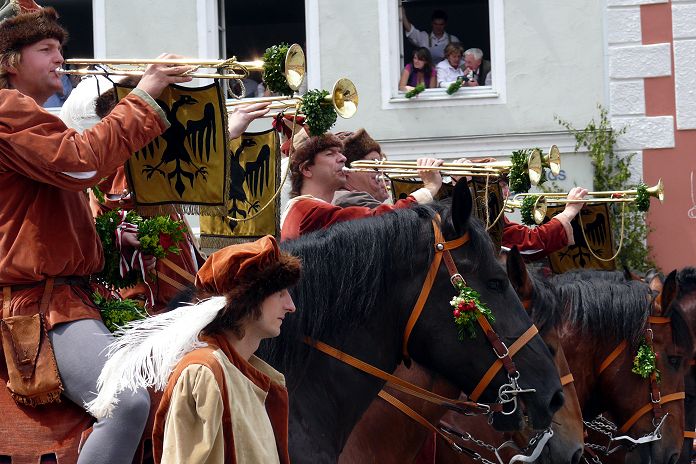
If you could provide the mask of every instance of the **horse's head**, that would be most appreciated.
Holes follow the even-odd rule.
[[[583,454],[584,430],[581,410],[571,373],[561,343],[559,332],[562,308],[560,299],[551,285],[547,280],[531,276],[517,248],[513,247],[510,252],[502,254],[512,286],[538,328],[542,337],[553,357],[563,388],[565,402],[562,408],[554,415],[552,428],[554,432],[553,438],[547,443],[545,451],[540,457],[540,462],[578,464]],[[523,444],[528,441],[529,433],[525,433],[517,444]]]
[[[587,420],[600,413],[608,414],[617,425],[614,437],[628,437],[611,442],[610,448],[625,446],[628,450],[626,462],[656,462],[675,463],[682,447],[684,411],[683,401],[684,377],[692,347],[691,336],[681,311],[677,309],[654,310],[647,285],[639,281],[617,282],[599,279],[559,283],[559,289],[569,305],[563,342],[576,379],[581,403]],[[651,361],[653,352],[657,373],[653,369]],[[601,444],[606,445],[606,437],[600,434]]]
[[[499,391],[504,385],[517,383],[520,390],[536,390],[521,393],[533,427],[537,429],[548,428],[553,414],[563,405],[563,396],[558,375],[550,354],[541,337],[533,335],[532,323],[512,287],[503,267],[496,261],[496,254],[490,239],[481,223],[471,217],[472,199],[468,189],[463,181],[455,188],[451,207],[440,206],[441,225],[445,240],[452,241],[468,234],[468,241],[450,252],[458,271],[470,287],[480,294],[480,301],[490,309],[496,320],[491,325],[506,347],[496,347],[501,357],[524,334],[530,338],[514,355],[514,369],[518,372],[511,375],[505,366],[494,372],[487,384],[480,382],[491,366],[498,360],[489,337],[476,322],[471,325],[476,335],[473,339],[464,330],[462,334],[455,323],[450,300],[460,292],[452,286],[447,266],[440,266],[424,310],[413,328],[408,344],[408,353],[416,360],[442,375],[458,386],[475,401],[493,402],[499,399]],[[517,429],[521,427],[519,407],[514,415],[495,414],[493,425],[500,429]],[[424,225],[422,233],[433,238],[433,226],[429,223]],[[504,405],[510,411],[513,402]]]

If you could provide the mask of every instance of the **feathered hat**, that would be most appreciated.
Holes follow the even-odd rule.
[[[67,41],[68,33],[58,22],[58,13],[52,7],[42,8],[32,0],[0,0],[0,55],[12,51],[18,51],[23,47],[47,38],[57,39],[62,45]]]
[[[208,295],[217,295],[193,305],[185,305],[171,311],[129,323],[116,334],[117,338],[107,349],[108,359],[97,381],[98,396],[86,405],[90,413],[97,418],[108,417],[118,402],[117,396],[126,389],[134,390],[151,387],[163,391],[176,365],[188,352],[207,345],[199,339],[200,331],[215,332],[217,328],[223,328],[227,317],[240,317],[231,313],[241,306],[260,305],[265,298],[275,292],[294,285],[300,278],[300,259],[281,252],[275,239],[270,235],[253,242],[230,246],[213,253],[199,271],[196,277],[196,286],[198,291]]]

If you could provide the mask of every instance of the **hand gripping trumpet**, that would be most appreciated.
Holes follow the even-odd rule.
[[[620,191],[607,191],[589,192],[587,198],[580,200],[566,199],[567,193],[519,193],[505,203],[506,210],[520,209],[523,223],[529,225],[542,223],[547,211],[548,204],[591,203],[636,203],[638,210],[644,212],[649,210],[651,197],[657,198],[661,203],[664,199],[664,183],[660,178],[655,186],[649,187],[641,183],[636,189]]]
[[[264,117],[277,117],[281,112],[285,114],[301,114],[305,116],[307,125],[309,125],[313,135],[320,135],[327,131],[336,120],[336,115],[346,118],[351,118],[357,111],[359,98],[357,90],[352,81],[346,78],[337,80],[331,92],[323,90],[310,90],[304,96],[288,97],[284,96],[241,99],[232,101],[227,103],[228,109],[242,105],[264,102],[272,102],[269,107],[273,110],[281,110],[276,112],[269,113]]]
[[[284,75],[288,86],[293,90],[297,90],[303,82],[305,75],[306,64],[304,52],[298,44],[294,44],[287,47],[287,51],[283,62],[265,62],[261,60],[247,61],[238,61],[236,57],[219,60],[193,59],[99,59],[65,59],[65,65],[94,67],[98,69],[57,69],[58,74],[85,75],[107,75],[142,76],[147,65],[152,64],[179,65],[188,65],[197,67],[192,71],[185,74],[195,78],[232,79],[240,80],[247,77],[251,71],[276,72]],[[214,69],[216,72],[201,72],[200,69]]]

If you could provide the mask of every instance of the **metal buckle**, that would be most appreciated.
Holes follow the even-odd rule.
[[[650,398],[652,403],[655,404],[660,404],[661,400],[661,393],[658,389],[658,397],[656,401],[655,398],[654,400],[652,390],[650,393]]]
[[[459,283],[466,284],[466,282],[464,278],[458,272],[450,277],[450,281],[453,286],[457,288],[457,282]]]

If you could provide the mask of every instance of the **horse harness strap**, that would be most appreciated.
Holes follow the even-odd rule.
[[[682,400],[686,397],[684,392],[677,392],[667,395],[661,395],[655,372],[650,373],[650,402],[642,407],[617,430],[621,433],[627,433],[634,424],[644,415],[652,410],[654,417],[654,421],[660,422],[664,416],[661,405],[674,401]],[[615,359],[627,349],[627,341],[623,340],[605,359],[601,364],[597,372],[598,375],[602,374],[613,362]],[[650,324],[668,324],[672,321],[667,317],[649,315],[647,319],[648,325],[646,329],[645,340],[653,352],[653,336]]]
[[[573,382],[574,382],[574,378],[571,372],[570,374],[565,375],[560,378],[561,384],[563,386],[565,386]]]
[[[696,432],[694,431],[685,431],[684,434],[684,438],[696,439]]]
[[[473,401],[477,401],[478,399],[504,364],[503,359],[501,357],[495,361],[482,378],[469,396]],[[533,325],[509,347],[508,352],[510,357],[514,355],[530,340],[538,333],[537,327]],[[483,318],[486,323],[489,322]]]
[[[435,280],[443,257],[451,278],[453,285],[455,278],[463,279],[457,270],[449,250],[459,248],[465,244],[470,240],[470,236],[468,232],[456,239],[451,241],[445,241],[440,228],[436,221],[433,219],[433,227],[435,238],[435,255],[429,269],[418,298],[412,310],[404,331],[402,347],[402,353],[404,360],[409,361],[410,357],[408,353],[408,342],[412,331],[426,303]]]
[[[502,404],[489,405],[455,399],[451,399],[434,393],[384,371],[337,349],[320,341],[305,337],[304,342],[321,352],[355,368],[361,371],[385,381],[393,388],[434,404],[459,412],[475,412],[482,413],[497,412],[502,410]]]

